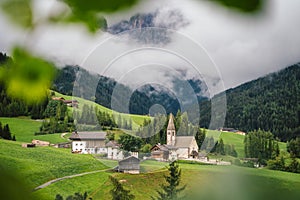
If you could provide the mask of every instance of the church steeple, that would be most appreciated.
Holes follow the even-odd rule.
[[[176,131],[174,123],[174,118],[172,113],[171,112],[169,119],[167,130],[167,145],[171,145],[173,146],[175,145],[176,137]]]

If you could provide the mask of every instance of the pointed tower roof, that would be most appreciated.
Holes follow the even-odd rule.
[[[169,119],[167,130],[175,130],[174,119],[173,115],[171,112]]]

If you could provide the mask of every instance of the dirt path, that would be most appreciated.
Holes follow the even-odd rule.
[[[67,131],[66,133],[63,133],[61,134],[61,138],[66,139],[63,137],[69,133]]]
[[[59,178],[51,180],[33,189],[35,190],[32,191],[36,191],[38,190],[46,187],[56,182],[67,179],[77,177],[86,175],[91,174],[107,171],[109,169],[103,169],[105,170],[100,170],[88,172],[77,174],[72,175]]]

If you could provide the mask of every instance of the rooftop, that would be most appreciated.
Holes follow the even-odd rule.
[[[176,138],[175,147],[180,148],[189,147],[194,138],[194,136],[177,136]]]
[[[102,132],[98,131],[100,132],[73,132],[70,138],[68,139],[75,140],[80,140],[84,139],[89,140],[104,140],[106,137],[106,132]]]

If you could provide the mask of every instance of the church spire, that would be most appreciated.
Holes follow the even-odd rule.
[[[171,112],[169,119],[167,130],[175,130],[174,119],[173,115]]]
[[[174,118],[172,113],[171,112],[169,119],[167,130],[167,145],[171,145],[173,146],[175,145],[176,137],[176,132],[174,122]]]

